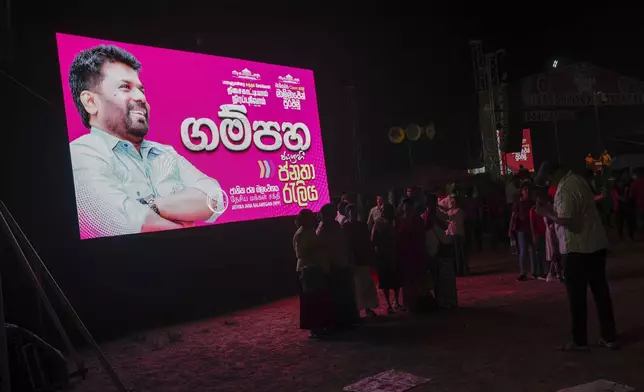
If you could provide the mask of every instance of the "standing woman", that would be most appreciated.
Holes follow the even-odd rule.
[[[397,257],[397,253],[395,219],[395,208],[391,203],[384,204],[381,217],[375,220],[371,235],[371,239],[375,249],[376,255],[376,265],[379,283],[379,287],[382,291],[388,307],[388,314],[394,313],[394,309],[391,302],[390,295],[392,289],[394,293],[395,308],[402,309],[400,298],[400,272]]]
[[[350,253],[348,241],[345,233],[336,218],[338,212],[334,204],[327,204],[320,210],[321,222],[317,230],[317,236],[320,241],[324,256],[327,260],[330,267],[330,278],[332,301],[336,316],[336,320],[339,328],[346,328],[351,326],[359,321],[359,315],[355,299],[354,279],[353,270],[354,263]]]
[[[562,282],[563,280],[563,269],[561,265],[561,255],[559,252],[559,245],[557,237],[555,223],[547,217],[542,217],[546,226],[546,259],[549,265],[549,269],[547,274],[546,281],[548,283],[554,282],[555,280]],[[554,203],[554,199],[556,192],[556,187],[550,186],[548,189],[547,198],[538,200],[537,202],[537,206],[546,205],[550,205]]]
[[[409,198],[405,198],[402,204],[402,215],[397,226],[398,238],[398,253],[400,258],[401,272],[403,286],[404,306],[415,311],[420,299],[427,293],[423,293],[423,284],[427,275],[425,237],[423,222],[415,207],[413,200]]]
[[[304,209],[298,215],[295,222],[297,230],[293,238],[293,245],[297,259],[297,270],[299,277],[301,289],[300,294],[300,328],[310,330],[310,338],[320,338],[327,334],[333,326],[333,316],[329,283],[329,266],[327,261],[323,256],[319,241],[316,234],[317,220],[312,210]]]
[[[357,205],[348,205],[346,209],[347,216],[347,220],[342,227],[347,235],[349,247],[354,263],[354,273],[356,292],[356,296],[359,309],[364,309],[366,317],[372,317],[377,315],[373,309],[379,307],[378,295],[376,289],[375,284],[371,275],[371,269],[374,265],[374,251],[371,245],[369,232],[367,223],[358,219],[359,212]]]
[[[452,238],[454,246],[454,260],[456,276],[465,276],[469,274],[468,248],[467,249],[465,237],[466,236],[465,227],[466,212],[461,207],[462,199],[456,197],[451,199],[450,204],[450,209],[446,212],[449,218],[449,222],[447,232]]]
[[[436,195],[430,194],[425,197],[426,209],[422,216],[425,233],[425,244],[427,249],[429,270],[435,279],[437,275],[437,259],[441,244],[447,243],[446,233],[447,225],[443,220],[439,219],[437,215],[438,211],[438,201]]]

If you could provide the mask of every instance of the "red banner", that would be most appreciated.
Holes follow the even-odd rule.
[[[530,129],[523,129],[522,147],[520,152],[505,153],[505,162],[508,171],[517,174],[521,166],[534,173],[534,165]]]

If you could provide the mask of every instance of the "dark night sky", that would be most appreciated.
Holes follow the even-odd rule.
[[[566,9],[544,3],[507,6],[471,6],[452,2],[433,5],[409,3],[386,7],[373,5],[367,10],[355,4],[326,2],[318,6],[303,1],[239,2],[224,1],[205,6],[196,1],[121,2],[117,1],[96,3],[62,1],[43,10],[43,17],[32,13],[33,1],[14,1],[15,44],[19,54],[38,60],[29,67],[10,65],[11,71],[60,106],[61,102],[56,68],[42,73],[41,49],[49,56],[55,56],[52,34],[54,30],[148,45],[201,52],[315,69],[326,155],[347,157],[342,161],[328,162],[332,188],[341,188],[352,182],[352,176],[343,169],[351,166],[351,115],[345,85],[356,85],[360,140],[363,145],[365,165],[371,174],[380,169],[405,170],[408,164],[406,147],[391,145],[385,137],[390,126],[435,120],[438,135],[434,142],[422,141],[414,144],[414,159],[417,163],[462,166],[467,164],[467,155],[475,156],[478,136],[469,39],[482,39],[487,50],[506,48],[512,57],[514,77],[547,70],[555,57],[563,64],[582,60],[637,77],[644,73],[640,51],[640,31],[637,9],[593,8],[566,5]]]

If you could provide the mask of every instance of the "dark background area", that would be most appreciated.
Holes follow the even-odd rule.
[[[335,194],[354,185],[352,143],[361,143],[363,154],[362,167],[367,180],[382,172],[402,172],[408,169],[407,148],[390,144],[385,135],[390,126],[434,121],[438,130],[435,140],[414,143],[415,164],[464,167],[478,159],[480,146],[469,39],[483,39],[486,51],[504,47],[512,56],[512,79],[548,69],[555,57],[562,63],[584,60],[635,77],[642,77],[641,32],[637,9],[565,8],[537,4],[493,7],[458,4],[374,4],[328,3],[321,7],[304,2],[193,2],[58,2],[49,4],[14,0],[11,4],[11,30],[3,29],[0,92],[2,98],[0,126],[3,136],[2,166],[5,174],[0,196],[5,201],[93,333],[104,339],[137,329],[220,313],[295,293],[297,288],[291,244],[293,218],[281,218],[171,232],[79,241],[54,32],[59,32],[313,69],[315,75],[330,189]],[[38,320],[34,299],[7,244],[3,240],[2,275],[7,294],[9,320],[48,335]],[[553,147],[544,136],[532,135],[537,158]],[[358,110],[354,118],[347,87],[354,85]],[[352,138],[352,120],[357,119],[357,141]],[[24,84],[44,101],[10,79],[6,75]]]

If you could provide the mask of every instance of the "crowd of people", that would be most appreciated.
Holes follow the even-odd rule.
[[[621,239],[626,226],[630,238],[634,239],[637,226],[644,230],[644,173],[636,171],[633,179],[626,172],[615,181],[603,175],[582,176],[557,163],[545,162],[534,178],[527,170],[522,170],[508,182],[503,196],[503,187],[491,182],[482,188],[453,185],[421,193],[425,202],[419,202],[416,188],[409,188],[397,204],[391,192],[386,199],[379,195],[373,208],[364,212],[364,205],[346,196],[323,207],[317,214],[307,209],[301,211],[296,220],[297,230],[293,238],[301,287],[300,302],[300,327],[311,331],[311,338],[322,338],[358,324],[362,317],[375,317],[379,303],[378,288],[382,291],[388,314],[400,312],[421,312],[437,307],[456,307],[456,277],[469,274],[469,254],[482,248],[484,231],[487,238],[486,243],[492,247],[505,237],[504,230],[516,246],[519,262],[519,282],[532,279],[565,283],[570,306],[573,340],[562,347],[569,351],[584,351],[588,349],[586,329],[586,289],[590,286],[597,307],[601,330],[600,345],[617,349],[617,336],[609,287],[606,279],[607,227],[615,222]],[[602,208],[612,200],[612,209]]]
[[[563,281],[563,272],[555,223],[547,217],[541,216],[536,212],[539,204],[554,204],[557,188],[552,184],[540,187],[536,186],[534,179],[528,174],[514,176],[506,186],[508,233],[510,241],[519,257],[519,281],[534,279],[544,280],[548,282]],[[644,231],[644,172],[637,170],[632,174],[628,171],[613,173],[617,178],[605,173],[588,171],[583,178],[592,195],[601,222],[605,229],[615,226],[620,242],[626,240],[635,241],[637,231]],[[628,236],[624,237],[625,228]],[[528,264],[530,269],[528,275]]]
[[[452,194],[440,202],[435,194],[427,193],[424,198],[424,205],[417,203],[413,195],[414,189],[410,188],[396,209],[381,196],[376,197],[376,205],[369,212],[367,219],[361,219],[358,205],[345,195],[338,203],[326,204],[317,214],[307,209],[301,210],[296,219],[297,230],[293,238],[293,245],[297,259],[297,270],[301,284],[300,305],[300,328],[310,330],[311,338],[322,338],[360,322],[362,312],[366,318],[378,316],[374,310],[380,306],[376,285],[382,291],[389,315],[398,312],[423,312],[435,307],[450,307],[456,305],[455,275],[468,274],[467,254],[464,243],[466,213],[460,208],[458,196]],[[440,256],[447,254],[449,261],[441,267]]]

